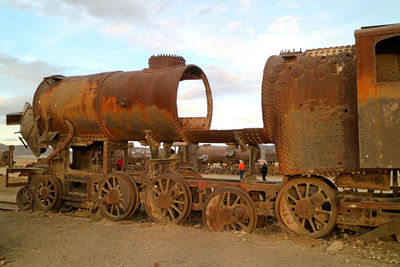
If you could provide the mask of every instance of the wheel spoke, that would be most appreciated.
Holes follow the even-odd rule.
[[[120,216],[120,212],[119,205],[115,205],[116,207],[117,212],[117,216]]]
[[[166,189],[167,191],[169,188],[170,180],[171,179],[167,178]]]
[[[174,205],[172,205],[170,206],[180,214],[182,213],[181,210],[180,210]]]
[[[227,194],[227,205],[229,208],[230,204],[230,200],[231,192],[228,191]]]
[[[306,183],[306,187],[305,198],[308,198],[309,191],[310,183]]]
[[[238,231],[238,229],[236,225],[234,224],[236,223],[232,223],[230,226],[232,227],[232,230],[237,231]]]
[[[176,218],[172,209],[170,208],[166,209],[168,210],[168,212],[170,215],[172,219],[173,220],[177,219]]]
[[[319,222],[323,224],[324,228],[326,225],[326,224],[322,219],[315,215],[312,217],[314,218],[319,221]]]
[[[291,195],[289,194],[291,193],[287,192],[287,197],[289,198],[296,203],[297,203],[298,200]]]
[[[182,204],[183,205],[186,203],[183,201],[174,200],[171,202],[178,204]]]
[[[174,200],[178,198],[179,196],[184,195],[184,192],[180,191],[177,195],[172,197]]]
[[[165,188],[164,190],[163,180],[159,180],[158,182],[160,186],[160,190],[161,192],[165,192],[166,190]]]
[[[218,205],[220,207],[226,206],[224,204],[224,202],[226,194],[226,192],[225,192],[221,195],[220,193],[220,197]]]
[[[241,222],[236,222],[236,224],[240,226],[241,227],[243,228],[241,229],[245,229],[246,227],[246,225]]]
[[[108,179],[106,180],[106,184],[107,184],[109,189],[112,189],[112,185],[110,183]]]
[[[296,192],[298,195],[299,199],[303,198],[301,195],[297,184],[295,184],[294,187],[296,191]]]
[[[331,215],[332,213],[332,211],[329,211],[321,209],[316,208],[315,211],[315,212],[319,212]]]
[[[157,194],[157,196],[162,192],[159,191],[154,187],[152,187],[153,191]]]
[[[236,197],[237,197],[232,205],[233,206],[239,203],[240,198],[241,199],[239,195],[236,195]]]
[[[310,224],[314,233],[315,232],[317,231],[315,227],[314,223],[310,217],[309,219],[307,219]]]
[[[105,187],[102,187],[101,190],[101,192],[105,192],[106,194],[109,193],[109,189],[108,191]]]

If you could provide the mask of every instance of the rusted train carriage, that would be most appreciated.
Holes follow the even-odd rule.
[[[31,149],[38,155],[49,145],[55,148],[50,156],[23,171],[29,175],[28,185],[19,191],[17,199],[23,208],[29,208],[34,202],[42,208],[54,208],[62,204],[92,208],[98,206],[104,215],[113,220],[126,218],[134,212],[139,201],[143,202],[149,216],[154,220],[182,222],[192,210],[202,210],[204,224],[214,230],[242,230],[250,232],[256,227],[258,215],[276,216],[284,229],[294,233],[318,237],[326,234],[336,225],[345,228],[386,225],[397,221],[400,208],[398,193],[398,170],[400,166],[400,24],[363,28],[355,32],[356,45],[351,46],[308,50],[304,52],[283,52],[278,56],[271,56],[265,65],[262,88],[262,106],[264,129],[209,130],[212,111],[212,96],[205,74],[195,65],[185,65],[183,58],[164,56],[149,58],[149,69],[136,72],[118,72],[76,77],[53,76],[45,79],[35,93],[33,106],[26,105],[23,113],[11,114],[7,116],[7,124],[21,124],[21,133]],[[286,176],[282,183],[262,182],[247,184],[232,180],[207,179],[193,175],[179,175],[178,162],[193,163],[196,159],[197,144],[209,142],[239,146],[250,151],[250,165],[253,166],[259,143],[275,143],[281,172]],[[187,79],[202,79],[207,93],[207,116],[200,118],[181,118],[177,117],[176,94],[178,82]],[[126,158],[127,140],[137,140],[150,145],[152,156],[147,173],[112,172],[109,161],[113,157]],[[170,145],[175,141],[183,141],[188,144],[181,159],[156,159],[161,141],[167,158]],[[11,162],[6,174],[22,170],[12,168]],[[71,148],[73,156],[71,161],[69,155]]]
[[[238,174],[238,168],[239,160],[244,161],[245,165],[249,164],[250,151],[248,150],[243,151],[239,148],[230,146],[218,146],[206,144],[199,147],[196,152],[196,157],[198,160],[198,166],[194,167],[201,173],[222,174]],[[260,158],[260,152],[261,151],[257,150],[254,160],[256,163]]]
[[[265,65],[262,93],[262,101],[264,125],[269,138],[275,144],[282,174],[287,175],[288,181],[280,190],[275,203],[275,213],[278,219],[285,228],[296,233],[317,236],[325,235],[336,224],[344,228],[355,228],[355,226],[378,226],[398,219],[399,212],[398,183],[398,172],[400,162],[400,24],[364,28],[355,31],[356,44],[351,46],[316,49],[300,52],[284,52],[279,56],[271,56]],[[330,183],[329,177],[334,177],[334,183]]]

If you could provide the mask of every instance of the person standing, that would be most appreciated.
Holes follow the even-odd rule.
[[[117,162],[117,170],[120,171],[122,170],[123,166],[123,160],[122,159],[118,159]]]
[[[268,167],[266,161],[264,161],[262,166],[261,168],[261,172],[263,181],[266,181],[266,176],[268,172]]]
[[[242,181],[244,174],[245,170],[245,166],[243,161],[241,160],[240,159],[239,167],[240,181]]]

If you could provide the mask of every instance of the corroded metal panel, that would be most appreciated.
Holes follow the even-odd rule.
[[[335,178],[335,183],[339,186],[345,188],[357,188],[361,189],[382,190],[390,190],[390,173],[380,172],[370,172],[366,174],[341,174]]]
[[[400,24],[386,26],[365,28],[355,32],[357,53],[357,78],[359,125],[359,146],[360,168],[400,168]]]
[[[271,142],[267,135],[264,132],[263,128],[247,128],[243,129],[223,130],[195,130],[191,129],[183,131],[185,138],[186,143],[226,143],[241,144],[241,143],[246,145],[251,144],[262,144]]]
[[[310,50],[303,52],[285,52],[277,56],[270,57],[265,65],[262,88],[262,108],[265,131],[269,138],[275,144],[281,168],[283,174],[315,174],[320,175],[350,171],[358,168],[358,146],[355,65],[355,47],[351,46],[339,47]]]

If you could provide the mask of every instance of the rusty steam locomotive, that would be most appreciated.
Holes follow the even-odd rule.
[[[32,105],[27,103],[22,112],[7,115],[7,124],[21,124],[21,134],[34,154],[38,156],[49,146],[55,149],[48,157],[22,169],[13,167],[11,146],[9,167],[6,176],[8,186],[23,186],[16,197],[20,208],[31,208],[33,204],[44,209],[56,209],[63,205],[90,208],[99,208],[103,215],[113,220],[125,219],[134,213],[139,203],[143,203],[149,217],[156,221],[183,222],[192,210],[202,210],[204,225],[215,231],[232,230],[253,231],[259,216],[276,216],[283,228],[290,232],[313,237],[319,237],[329,233],[334,226],[355,229],[364,226],[385,228],[389,225],[398,225],[400,206],[398,172],[400,165],[400,24],[391,25],[361,28],[355,31],[355,45],[348,46],[308,50],[304,52],[281,52],[279,56],[271,56],[265,65],[262,87],[263,128],[227,130],[210,130],[212,111],[212,98],[209,83],[203,71],[197,65],[187,65],[181,56],[154,56],[149,59],[149,68],[140,71],[102,73],[88,76],[66,77],[58,75],[45,78],[35,92]],[[282,183],[265,182],[241,183],[236,180],[220,180],[201,177],[184,167],[197,162],[196,153],[199,143],[222,143],[249,150],[249,166],[254,166],[259,144],[274,143],[283,177]],[[201,79],[206,93],[207,113],[205,117],[180,118],[177,112],[177,90],[180,80]],[[126,159],[130,139],[150,146],[152,157],[145,172],[129,172],[125,167],[120,171],[113,171],[111,164],[115,158]],[[10,184],[8,173],[21,172],[28,174],[28,181],[24,184]],[[170,148],[173,142],[183,142],[187,144],[179,157],[170,157]],[[164,157],[158,159],[158,151],[162,142]]]

